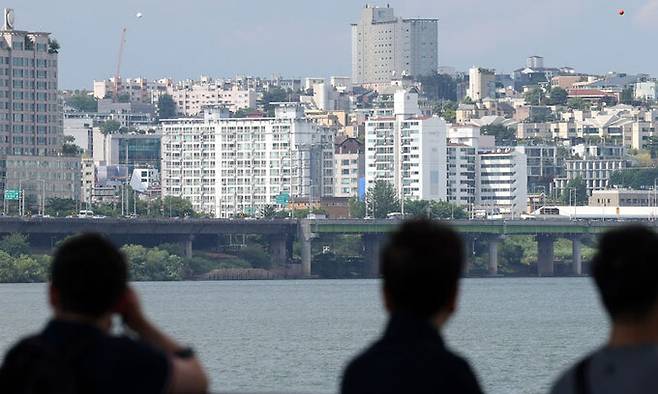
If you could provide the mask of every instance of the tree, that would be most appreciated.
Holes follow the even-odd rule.
[[[181,257],[171,254],[165,250],[157,248],[148,249],[140,245],[125,245],[120,249],[126,256],[129,262],[129,269],[130,279],[136,281],[165,281],[180,280],[184,278],[185,268]]]
[[[582,177],[579,176],[568,181],[566,186],[562,194],[560,199],[563,205],[586,205],[588,202],[588,195],[587,186],[585,182]]]
[[[277,87],[273,87],[264,93],[262,101],[264,111],[270,116],[274,116],[274,106],[270,103],[277,102],[284,102],[289,101],[289,93],[285,90],[281,88]]]
[[[75,144],[75,137],[68,135],[64,135],[64,142],[62,146],[62,154],[66,156],[76,156],[82,154],[83,150],[79,146]]]
[[[77,210],[77,205],[75,201],[71,199],[55,198],[50,198],[46,200],[45,208],[48,215],[61,217],[75,214]]]
[[[567,103],[568,97],[568,92],[564,89],[559,87],[555,87],[550,90],[550,95],[549,102],[548,100],[549,105],[564,105]]]
[[[159,96],[157,105],[158,111],[158,119],[170,119],[176,117],[177,113],[176,105],[171,95],[165,94]]]
[[[400,206],[396,191],[391,183],[379,179],[371,188],[369,188],[366,194],[366,198],[368,209],[367,215],[376,218],[386,218],[389,213],[398,212],[400,211]]]
[[[271,218],[275,217],[276,213],[276,209],[274,205],[267,205],[263,207],[262,207],[259,212],[259,216],[263,218]]]
[[[495,144],[498,146],[510,146],[516,144],[516,134],[514,130],[510,128],[506,127],[502,125],[486,125],[488,126],[483,126],[479,129],[483,135],[491,135],[495,136]]]
[[[417,79],[421,84],[424,96],[431,100],[446,100],[457,101],[457,81],[451,76],[447,74],[443,74],[433,73],[435,74],[424,76],[419,76]]]
[[[195,217],[199,216],[194,210],[192,204],[189,200],[180,197],[170,196],[165,196],[162,200],[161,204],[163,211],[163,216],[172,217]],[[154,206],[159,206],[157,200]]]
[[[82,112],[97,112],[98,108],[98,103],[95,97],[89,94],[85,91],[80,92],[82,93],[75,94],[71,96],[66,100],[66,104],[72,107],[76,110]]]
[[[628,86],[623,89],[620,95],[620,102],[623,104],[633,105],[635,103],[634,96],[634,90],[632,86]]]
[[[12,233],[1,238],[0,240],[0,249],[10,255],[16,257],[21,255],[25,255],[29,254],[30,248],[27,236],[23,234],[19,233]]]
[[[350,218],[361,218],[365,217],[365,202],[357,197],[353,197],[348,200],[348,204],[349,214]]]
[[[115,120],[108,120],[100,124],[100,128],[101,132],[105,135],[116,133],[121,127],[121,123]]]
[[[252,265],[252,267],[257,268],[269,269],[272,265],[272,261],[269,255],[261,245],[257,244],[250,244],[239,250],[238,256]]]
[[[572,109],[577,110],[588,110],[591,108],[591,104],[580,97],[576,97],[572,98],[567,99],[567,106]]]
[[[454,123],[456,119],[456,115],[457,103],[453,101],[444,101],[434,105],[432,110],[433,114],[441,116],[445,121],[450,123]]]
[[[658,168],[630,168],[632,169],[619,170],[612,173],[609,178],[609,183],[614,186],[619,187],[625,187],[635,189],[647,189],[653,187],[655,179],[658,178]]]
[[[433,201],[430,203],[431,213],[431,217],[437,219],[464,219],[468,218],[467,212],[461,207],[457,205],[444,201]]]
[[[54,39],[49,39],[48,44],[49,48],[48,49],[48,53],[53,54],[58,53],[60,48],[60,45],[57,40],[53,38]]]
[[[534,88],[530,90],[529,90],[524,93],[524,97],[526,104],[531,105],[540,105],[542,101],[542,90],[539,88]]]

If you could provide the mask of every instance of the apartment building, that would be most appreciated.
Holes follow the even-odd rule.
[[[431,117],[423,116],[418,105],[418,93],[414,88],[407,90],[398,90],[394,96],[394,116],[373,116],[366,123],[365,143],[366,147],[366,188],[372,187],[377,180],[389,181],[398,192],[400,198],[431,200],[447,200],[446,155],[446,125],[444,120],[436,116]]]
[[[467,96],[471,98],[474,101],[480,101],[486,98],[495,98],[496,82],[495,71],[479,67],[474,67],[469,70],[469,87],[467,91]]]
[[[573,158],[564,160],[564,176],[555,179],[555,185],[558,194],[563,193],[566,189],[568,182],[578,177],[583,178],[590,196],[593,191],[607,189],[609,185],[609,178],[612,172],[624,169],[629,165],[625,157],[625,150],[623,146],[613,145],[579,145],[572,148]]]
[[[170,89],[170,93],[176,105],[178,115],[191,116],[196,116],[200,114],[204,107],[213,106],[222,106],[233,112],[235,112],[241,109],[256,108],[258,95],[253,89],[243,89],[235,85],[225,88],[221,83],[208,79],[190,84],[180,84]]]
[[[468,145],[449,143],[447,146],[447,201],[465,207],[470,210],[476,202],[477,191],[476,188],[478,176],[478,161],[477,148]]]
[[[403,75],[417,76],[434,74],[438,66],[438,19],[407,19],[395,17],[393,8],[374,7],[367,5],[362,11],[360,21],[352,26],[352,81],[356,84],[388,82]]]
[[[335,144],[336,146],[334,158],[335,162],[334,191],[334,196],[343,198],[356,197],[359,195],[359,186],[365,174],[365,154],[363,145],[357,138],[347,138]]]
[[[527,159],[525,154],[511,148],[498,148],[493,150],[479,151],[478,206],[489,211],[495,211],[505,214],[519,215],[526,210],[527,200]]]
[[[58,101],[58,45],[49,33],[16,30],[14,24],[14,10],[4,9],[4,24],[0,33],[0,98],[0,188],[5,189],[22,189],[27,195],[40,199],[52,197],[72,198],[77,199],[80,193],[80,157],[61,157],[61,148],[63,140],[61,111]]]
[[[222,218],[244,215],[256,215],[266,206],[275,205],[282,209],[294,198],[314,199],[334,196],[334,131],[307,119],[298,103],[278,103],[274,117],[264,118],[229,118],[217,108],[205,108],[203,118],[163,120],[161,181],[163,196],[178,196],[189,200],[195,209]]]

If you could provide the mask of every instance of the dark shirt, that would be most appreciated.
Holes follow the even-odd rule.
[[[20,357],[21,352],[26,353],[30,351],[30,344],[34,343],[35,339],[47,345],[53,354],[67,355],[60,360],[69,360],[69,371],[73,374],[76,382],[76,391],[93,394],[140,393],[164,393],[167,389],[171,367],[165,354],[145,343],[122,336],[109,336],[94,326],[77,322],[52,320],[42,332],[35,336],[23,339],[8,352],[5,363],[9,364],[11,357]]]
[[[447,350],[437,329],[433,327],[429,321],[418,319],[412,316],[394,315],[390,320],[383,337],[351,362],[344,373],[341,390],[342,394],[363,393],[383,394],[390,393],[458,393],[463,394],[482,393],[477,380],[468,363],[463,359]]]

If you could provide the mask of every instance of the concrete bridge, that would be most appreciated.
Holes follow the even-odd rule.
[[[369,275],[375,278],[378,274],[379,251],[388,233],[393,232],[400,222],[396,220],[351,219],[347,220],[274,219],[250,220],[208,219],[142,219],[38,218],[0,217],[0,234],[17,232],[30,235],[31,239],[54,237],[60,238],[73,234],[90,231],[103,233],[113,238],[132,240],[147,239],[155,236],[171,242],[179,242],[184,246],[185,254],[191,257],[194,243],[205,239],[213,239],[228,234],[257,234],[265,236],[269,240],[271,253],[275,264],[285,264],[291,260],[293,240],[298,239],[301,243],[302,271],[303,276],[310,276],[312,260],[311,246],[314,239],[323,234],[350,234],[362,236]],[[490,220],[457,220],[448,222],[463,237],[467,256],[472,257],[473,240],[488,243],[489,254],[488,271],[491,276],[498,273],[498,248],[504,237],[515,235],[534,235],[538,244],[538,276],[550,276],[554,274],[554,263],[553,246],[556,239],[565,238],[572,241],[572,274],[582,275],[581,243],[582,237],[595,236],[611,229],[629,223],[617,221],[521,220],[500,221]],[[658,227],[657,222],[642,222],[651,226]]]
[[[489,250],[488,273],[494,277],[498,272],[498,250],[500,243],[506,236],[521,235],[533,235],[537,241],[538,259],[538,276],[554,276],[554,241],[559,238],[572,240],[572,275],[582,275],[582,258],[581,251],[583,238],[598,235],[612,229],[630,223],[621,221],[519,220],[454,220],[447,222],[463,237],[467,259],[471,259],[473,255],[473,240],[486,241]],[[311,241],[321,234],[360,234],[363,238],[366,262],[371,277],[378,277],[379,250],[388,233],[394,231],[399,222],[392,220],[360,220],[300,220],[300,239],[302,243],[302,262],[303,272],[310,273],[311,259]],[[658,228],[657,222],[641,222]],[[469,267],[473,261],[467,261]]]

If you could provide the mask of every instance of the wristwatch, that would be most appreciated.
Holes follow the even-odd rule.
[[[195,352],[193,348],[189,347],[184,347],[174,352],[173,355],[178,358],[183,359],[187,359],[191,358],[195,356]]]

